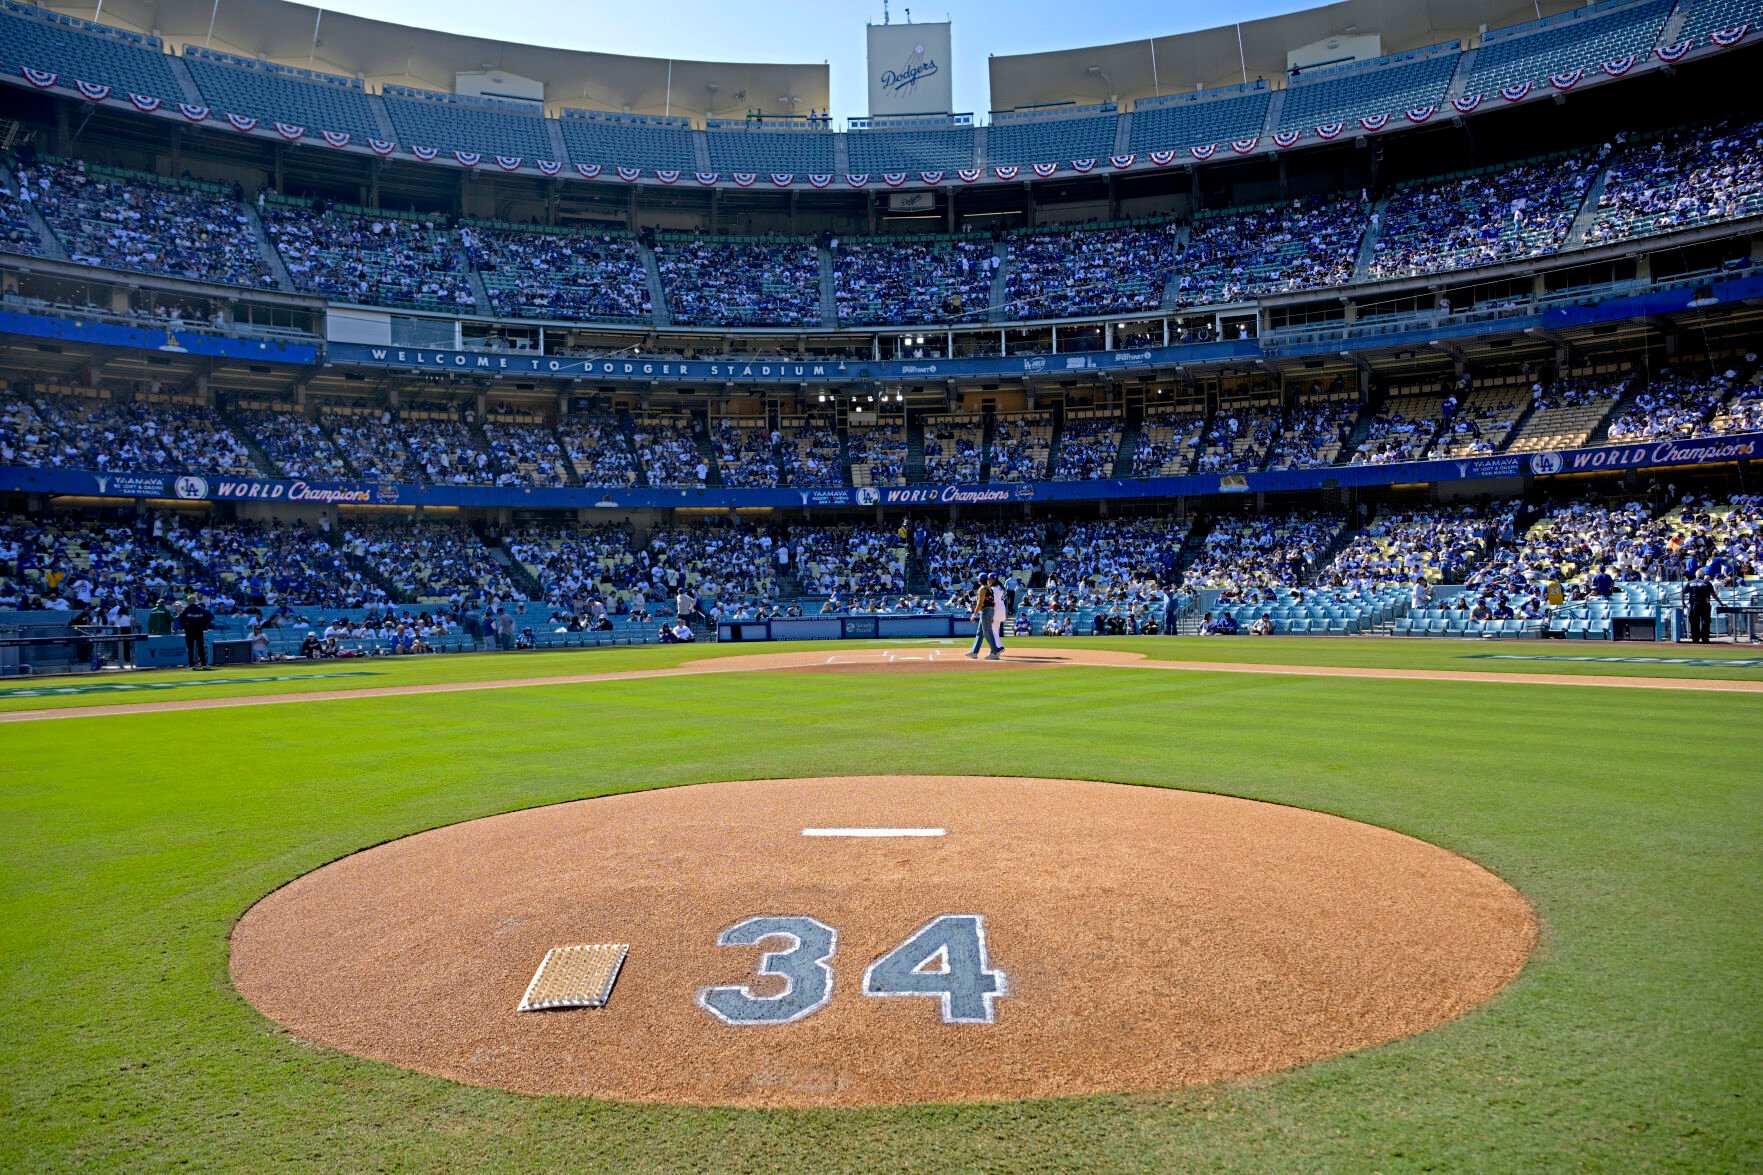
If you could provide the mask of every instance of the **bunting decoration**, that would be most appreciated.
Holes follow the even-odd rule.
[[[732,175],[733,182],[738,186],[744,188],[750,187],[757,181],[757,173],[751,173],[733,172]],[[622,167],[620,170],[622,175]]]
[[[83,97],[94,103],[102,102],[112,94],[112,86],[92,83],[76,79],[75,86]]]
[[[509,172],[519,171],[523,163],[523,159],[519,157],[504,156],[499,154],[494,156],[495,162],[502,171]]]
[[[130,93],[128,96],[131,103],[136,109],[146,113],[152,113],[158,111],[163,104],[163,100],[157,97]]]
[[[1013,180],[1019,175],[1019,166],[1011,165],[994,166],[993,171],[996,177],[1001,180]]]
[[[982,170],[977,168],[969,169],[957,169],[956,174],[958,178],[961,182],[970,184],[979,180],[982,175]]]
[[[1483,94],[1477,93],[1476,94],[1459,96],[1451,100],[1453,108],[1463,114],[1471,113],[1479,107],[1483,100]]]
[[[635,167],[619,166],[615,169],[619,178],[628,183],[633,183],[637,181],[641,174],[641,169]]]
[[[227,122],[236,130],[242,132],[249,132],[255,130],[259,122],[256,117],[244,116],[229,112],[225,116]]]
[[[1301,132],[1296,130],[1274,132],[1273,138],[1277,146],[1282,149],[1288,148],[1296,144],[1301,136]]]
[[[1252,152],[1257,148],[1259,141],[1259,136],[1247,139],[1233,140],[1231,144],[1231,150],[1237,155],[1246,155]]]
[[[848,185],[853,188],[862,188],[866,187],[869,181],[870,177],[868,173],[846,174],[845,179]]]
[[[1692,47],[1693,43],[1691,39],[1686,38],[1674,45],[1656,48],[1655,53],[1661,60],[1667,63],[1674,63],[1682,58]]]
[[[439,153],[438,148],[413,145],[410,148],[412,154],[422,161],[429,162],[437,158]]]
[[[591,164],[576,163],[574,167],[578,174],[584,179],[596,179],[602,172],[602,165],[597,163]]]
[[[469,169],[477,167],[481,161],[481,153],[454,150],[453,155],[461,165]]]
[[[1639,59],[1639,54],[1631,53],[1623,57],[1614,60],[1603,62],[1601,68],[1606,75],[1613,77],[1619,77],[1624,75],[1632,69]]]
[[[1136,160],[1136,154],[1128,154],[1126,155],[1110,155],[1109,160],[1110,164],[1114,169],[1123,170],[1132,167]]]
[[[823,189],[829,186],[833,178],[832,174],[821,174],[809,173],[806,178],[811,187],[818,189]]]
[[[907,180],[907,173],[903,172],[896,173],[882,173],[882,180],[889,188],[896,188],[902,186]]]
[[[1344,131],[1344,125],[1341,121],[1316,126],[1315,131],[1318,137],[1326,141],[1335,139]]]
[[[933,171],[924,171],[919,173],[919,177],[920,181],[929,186],[937,186],[941,184],[945,176],[945,172],[941,170],[935,170]]]
[[[1037,177],[1046,178],[1050,177],[1056,173],[1058,169],[1058,163],[1036,163],[1030,165]]]
[[[351,142],[352,135],[347,132],[327,131],[321,131],[321,136],[328,145],[334,148],[344,148]]]
[[[1173,162],[1176,156],[1176,152],[1172,150],[1156,150],[1148,152],[1148,159],[1156,167],[1167,167]],[[1087,161],[1093,166],[1093,161]]]
[[[1072,169],[1080,174],[1086,174],[1093,170],[1096,164],[1096,160],[1092,158],[1088,159],[1074,160],[1071,163]],[[1166,154],[1173,157],[1173,152],[1167,152]],[[1153,152],[1153,157],[1158,153]]]
[[[384,157],[391,155],[398,145],[392,141],[381,140],[371,137],[366,140],[370,150],[377,155]]]
[[[1583,77],[1584,69],[1580,67],[1564,73],[1551,75],[1549,79],[1551,85],[1554,89],[1562,91],[1571,90]]]
[[[670,186],[678,182],[681,177],[682,173],[679,169],[656,169],[655,174],[656,178],[662,183]]]
[[[1381,130],[1387,125],[1390,116],[1386,113],[1360,117],[1358,121],[1362,128],[1367,131],[1373,132]]]
[[[1208,144],[1203,146],[1190,146],[1188,149],[1191,156],[1198,161],[1205,161],[1211,159],[1217,150],[1217,144]]]
[[[273,125],[278,134],[287,141],[297,141],[305,136],[305,128],[276,121]]]
[[[1529,94],[1532,88],[1532,83],[1528,81],[1500,87],[1499,92],[1502,99],[1509,103],[1514,103],[1522,100]]]
[[[37,88],[46,89],[51,88],[56,85],[60,75],[52,71],[41,71],[28,66],[21,66],[21,72],[28,82]]]
[[[790,187],[794,181],[794,175],[791,173],[771,173],[770,178],[772,184],[777,187],[782,188]]]
[[[720,179],[720,173],[712,172],[695,172],[694,177],[701,186],[714,186]]]
[[[1415,124],[1425,123],[1432,118],[1436,111],[1436,105],[1430,105],[1423,107],[1410,109],[1405,112],[1405,116],[1408,122]]]
[[[562,168],[562,163],[558,161],[536,159],[534,162],[537,169],[544,175],[553,177],[559,174]]]
[[[1710,42],[1719,47],[1724,48],[1732,46],[1744,38],[1748,31],[1749,25],[1745,23],[1725,30],[1717,30],[1710,32],[1709,37]]]

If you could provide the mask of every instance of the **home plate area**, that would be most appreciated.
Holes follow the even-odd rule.
[[[530,1092],[636,1101],[754,1106],[821,1106],[995,1100],[1176,1087],[1279,1070],[1418,1032],[1484,1002],[1518,973],[1536,940],[1530,905],[1507,884],[1464,858],[1390,831],[1306,810],[1162,788],[1052,779],[914,776],[722,782],[597,798],[476,820],[370,848],[301,877],[258,902],[235,928],[230,969],[239,991],[266,1015],[308,1041],[464,1082]]]

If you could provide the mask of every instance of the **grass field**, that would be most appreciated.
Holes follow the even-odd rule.
[[[0,911],[6,968],[0,980],[0,1168],[17,1171],[289,1168],[299,1170],[1126,1170],[1755,1170],[1763,1161],[1763,881],[1763,695],[1071,668],[974,676],[761,674],[640,680],[0,725],[7,768],[0,796]],[[1052,775],[1207,790],[1311,807],[1415,835],[1480,861],[1526,893],[1544,922],[1540,950],[1513,986],[1465,1018],[1407,1040],[1253,1081],[1161,1093],[995,1105],[763,1112],[540,1099],[458,1085],[304,1044],[259,1015],[230,988],[228,928],[263,893],[330,860],[392,837],[511,809],[612,792],[734,778],[862,773]],[[1763,668],[1482,660],[1480,653],[1678,656],[1671,647],[1284,640],[1223,642],[1172,640],[1074,642],[1180,659],[1763,680]],[[600,672],[672,664],[730,650],[698,648],[445,658],[341,666],[375,676],[248,684],[234,678],[312,672],[301,666],[225,671],[173,691],[0,699],[5,709]]]

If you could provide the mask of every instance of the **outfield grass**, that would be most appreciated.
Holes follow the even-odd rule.
[[[71,675],[0,682],[0,712],[213,697],[262,695],[573,675],[673,666],[694,660],[829,648],[825,642],[783,642],[762,644],[612,647],[598,649],[280,663],[233,667],[198,675],[179,668],[128,674]],[[1763,654],[1763,647],[1588,642],[1488,641],[1375,638],[1280,637],[1231,639],[1190,637],[1017,638],[1012,647],[1078,647],[1122,650],[1157,660],[1438,670],[1451,672],[1528,673],[1763,681]],[[840,642],[839,650],[930,644],[934,642]],[[1673,664],[1678,659],[1735,661],[1731,667]],[[91,683],[132,687],[127,691],[84,692]],[[252,682],[263,677],[290,678],[282,681]],[[193,682],[191,686],[166,688],[172,682]]]
[[[980,705],[967,675],[685,677],[0,727],[8,767],[0,794],[1,1108],[0,1169],[134,1169],[459,1170],[983,1170],[1755,1170],[1763,1160],[1763,962],[1761,699],[1748,695],[1082,669],[989,675]],[[264,892],[333,858],[394,836],[514,808],[617,791],[716,779],[861,773],[1047,774],[1213,790],[1326,810],[1422,837],[1480,861],[1523,889],[1544,919],[1539,953],[1512,987],[1466,1018],[1404,1041],[1257,1080],[1174,1092],[986,1106],[771,1112],[628,1106],[472,1089],[306,1045],[261,1017],[229,987],[225,938],[232,922]],[[1459,646],[1380,641],[1139,641],[1094,642],[1191,659],[1411,656],[1411,667],[1523,669],[1524,661],[1442,665]],[[401,682],[626,669],[720,651],[702,648],[369,663]]]

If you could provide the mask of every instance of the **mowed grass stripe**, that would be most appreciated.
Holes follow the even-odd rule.
[[[0,909],[8,966],[0,984],[4,1169],[260,1167],[439,1170],[500,1166],[663,1169],[1351,1169],[1584,1167],[1730,1169],[1756,1164],[1763,1132],[1751,1092],[1759,1053],[1758,864],[1763,831],[1754,734],[1763,704],[1745,697],[1505,686],[1066,669],[986,677],[746,675],[145,716],[7,728],[8,782],[0,792]],[[613,791],[722,778],[860,773],[1054,774],[1216,790],[1332,811],[1420,836],[1477,859],[1521,887],[1545,919],[1540,955],[1511,989],[1465,1020],[1380,1049],[1257,1081],[1170,1094],[996,1106],[773,1114],[546,1101],[460,1087],[299,1044],[234,996],[226,979],[226,928],[260,894],[328,860],[384,839],[499,811]]]

